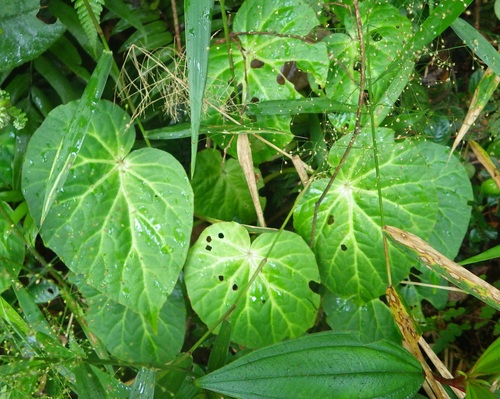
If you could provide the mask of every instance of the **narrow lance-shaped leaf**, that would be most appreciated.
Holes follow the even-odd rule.
[[[384,340],[368,343],[363,342],[357,334],[341,332],[327,332],[318,334],[312,334],[301,338],[280,343],[255,351],[197,380],[196,384],[200,387],[225,394],[235,398],[250,399],[298,399],[320,398],[353,399],[384,398],[388,399],[411,398],[421,386],[423,379],[422,369],[414,357],[400,346]]]
[[[212,0],[184,0],[185,14],[186,50],[188,69],[189,91],[191,114],[191,177],[195,171],[197,146],[201,117],[204,93],[207,75],[208,65],[209,45],[211,30],[211,13],[214,1]]]
[[[446,29],[462,14],[472,1],[472,0],[459,1],[453,0],[443,0],[435,7],[433,11],[420,27],[420,28],[415,34],[412,43],[412,50],[416,52],[420,51]]]
[[[93,73],[78,105],[78,108],[72,121],[69,127],[65,132],[53,161],[49,176],[45,190],[41,215],[39,219],[35,219],[39,226],[43,224],[50,209],[55,200],[58,193],[63,186],[68,175],[70,169],[78,154],[94,112],[100,99],[111,68],[112,60],[112,53],[108,51],[104,51]]]

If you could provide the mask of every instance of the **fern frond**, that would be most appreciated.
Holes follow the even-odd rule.
[[[85,3],[89,5],[91,10],[94,15],[96,20],[99,21],[102,10],[103,10],[104,0],[72,0],[75,4],[74,6],[83,29],[89,41],[89,43],[94,52],[96,51],[97,41],[97,31],[90,14],[88,9]]]

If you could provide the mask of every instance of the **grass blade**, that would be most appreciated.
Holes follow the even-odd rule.
[[[450,25],[455,32],[474,53],[496,74],[500,76],[500,55],[497,51],[478,31],[465,21],[459,18],[458,18]]]
[[[191,178],[194,173],[196,161],[197,145],[202,111],[203,99],[207,75],[209,50],[209,45],[211,30],[211,13],[214,1],[212,0],[184,0],[185,12],[186,52],[188,71],[188,78],[190,90],[189,95],[190,99],[191,117]]]

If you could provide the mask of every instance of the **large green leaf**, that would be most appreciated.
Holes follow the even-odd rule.
[[[301,335],[313,325],[319,304],[319,296],[309,288],[310,281],[319,281],[319,275],[313,253],[302,239],[292,232],[284,231],[277,237],[277,233],[266,233],[259,236],[252,243],[246,229],[235,222],[215,224],[205,229],[191,249],[185,266],[185,279],[188,292],[193,308],[203,321],[209,326],[214,325],[227,310],[235,303],[240,291],[246,287],[263,258],[267,256],[267,262],[232,314],[230,320],[233,327],[232,340],[242,345],[254,348]]]
[[[449,157],[449,148],[429,142],[421,142],[418,148],[435,178],[438,202],[437,207],[438,212],[436,224],[428,241],[431,246],[451,259],[455,258],[468,228],[471,208],[468,204],[473,198],[471,184],[464,167],[455,156]],[[403,291],[414,290],[417,295],[415,305],[419,304],[422,299],[429,301],[437,308],[443,308],[448,300],[448,291],[433,287],[417,286],[406,286]],[[445,279],[432,271],[423,264],[420,268],[419,278],[421,282],[436,286],[449,285]]]
[[[351,331],[362,334],[364,341],[375,341],[381,339],[386,339],[395,342],[401,342],[401,336],[392,316],[390,309],[378,298],[361,305],[357,304],[355,300],[345,299],[337,296],[327,291],[322,297],[322,307],[326,314],[326,320],[329,326],[335,331]]]
[[[313,398],[358,399],[379,398],[393,399],[412,398],[423,382],[423,371],[414,357],[401,347],[387,341],[365,343],[354,333],[325,332],[281,343],[255,351],[197,380],[197,386],[237,398],[248,399],[306,399]]]
[[[256,213],[242,168],[236,159],[229,158],[223,160],[221,154],[216,150],[208,149],[198,153],[197,167],[192,182],[195,200],[194,203],[196,214],[226,221],[235,221],[249,224],[256,221]],[[262,179],[259,179],[258,185],[259,189],[263,186]],[[266,201],[263,197],[261,203],[263,207]],[[256,173],[260,174],[257,169]]]
[[[130,124],[130,118],[123,110],[109,102],[99,102],[91,121],[84,141],[63,188],[57,195],[57,200],[51,208],[41,229],[41,235],[46,245],[57,253],[69,268],[77,274],[82,274],[87,283],[113,300],[142,314],[156,316],[174,287],[187,253],[193,213],[192,192],[185,173],[180,164],[169,154],[157,149],[145,148],[129,153],[135,139],[135,133]],[[33,136],[29,144],[23,171],[23,191],[34,219],[39,221],[42,211],[42,202],[52,165],[63,136],[69,127],[78,107],[78,103],[70,103],[53,110]]]
[[[298,68],[308,72],[314,80],[310,85],[325,86],[329,62],[325,43],[311,43],[304,38],[319,22],[313,9],[302,0],[247,0],[240,8],[234,20],[233,31],[238,32],[237,43],[231,43],[234,71],[232,71],[228,62],[228,50],[225,45],[217,44],[211,47],[206,96],[211,106],[230,113],[234,110],[234,105],[229,100],[232,92],[228,82],[241,86],[244,104],[259,101],[294,99],[299,99],[303,96],[296,91],[293,84],[285,79],[283,84],[278,83],[278,78],[282,77],[281,68],[288,62],[295,61]],[[289,130],[290,117],[273,116],[266,118],[258,118],[264,128],[260,133],[269,128],[282,131],[276,134],[269,134],[264,137],[282,149],[293,137]],[[275,155],[277,151],[269,147],[266,152],[253,162],[258,163]],[[213,139],[219,143],[222,139],[217,136]]]
[[[412,36],[412,30],[410,21],[400,13],[398,9],[389,3],[381,4],[375,4],[371,2],[360,2],[361,22],[363,26],[363,32],[367,62],[366,75],[369,82],[365,89],[370,88],[370,101],[377,106],[382,99],[385,112],[381,114],[377,113],[377,124],[379,124],[403,89],[409,77],[412,66],[402,61],[405,40],[410,40]],[[324,39],[328,44],[329,51],[334,55],[333,65],[329,72],[326,90],[327,96],[341,102],[351,104],[357,104],[359,96],[359,62],[360,54],[356,20],[354,14],[342,6],[337,6],[340,18],[345,25],[345,33],[336,33],[329,36]],[[386,93],[395,90],[394,82],[402,82],[397,86],[399,93]]]
[[[41,216],[34,219],[39,226],[43,224],[50,208],[56,199],[57,194],[64,184],[69,172],[70,168],[77,156],[91,120],[100,99],[111,68],[112,58],[112,53],[108,51],[103,52],[97,65],[78,104],[78,107],[68,128],[64,132],[56,153],[52,160],[49,170],[48,180],[45,186]]]
[[[17,0],[15,1],[2,1],[0,8],[0,71],[8,70],[20,65],[35,58],[44,52],[64,33],[65,27],[58,21],[52,24],[48,24],[38,19],[36,15],[40,8],[40,0]]]
[[[180,289],[176,288],[168,298],[167,302],[163,306],[159,315],[157,332],[153,330],[148,320],[143,316],[111,300],[86,284],[78,286],[87,300],[89,308],[86,317],[89,327],[103,343],[108,351],[116,358],[128,362],[138,362],[150,364],[164,364],[174,359],[179,353],[183,343],[185,334],[185,320],[186,314],[184,300]]]
[[[314,246],[323,283],[336,295],[346,298],[353,296],[363,303],[382,295],[388,282],[380,226],[380,215],[373,155],[370,133],[366,132],[360,134],[351,153],[319,209]],[[447,155],[442,146],[430,143],[394,142],[392,130],[378,128],[377,133],[381,179],[382,199],[386,224],[394,223],[404,229],[427,239],[433,234],[439,236],[450,235],[451,239],[446,241],[460,241],[463,237],[463,230],[468,221],[467,195],[453,193],[455,181],[468,185],[463,168],[454,169],[453,161],[449,168],[443,169],[433,166],[437,163],[443,166],[447,161]],[[311,223],[315,204],[325,189],[328,179],[321,179],[314,182],[295,210],[294,227],[309,242],[311,235]],[[391,246],[391,252],[393,281],[400,281],[415,263],[415,259]],[[332,148],[329,159],[330,165],[337,165],[350,137],[345,137]],[[464,211],[458,219],[455,210]]]

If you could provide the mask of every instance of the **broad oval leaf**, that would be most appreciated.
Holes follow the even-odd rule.
[[[357,137],[355,145],[319,209],[313,248],[317,258],[322,280],[330,291],[344,298],[356,297],[360,303],[369,301],[382,295],[387,285],[387,278],[380,223],[379,203],[370,133],[364,132]],[[430,169],[414,144],[394,141],[392,131],[388,129],[377,129],[381,185],[385,222],[392,221],[400,226],[406,226],[407,231],[417,231],[421,236],[429,238],[436,224],[438,203],[435,181]],[[329,179],[320,179],[312,184],[309,190],[300,201],[294,213],[294,225],[297,231],[309,243],[311,235],[311,224],[315,204],[325,189]],[[396,248],[391,247],[393,281],[401,281],[414,263],[414,258]],[[329,158],[330,165],[337,165],[350,137],[345,137],[332,148]]]
[[[265,256],[267,262],[234,311],[229,319],[233,327],[232,340],[237,343],[249,347],[256,348],[289,338],[294,338],[301,335],[314,324],[320,297],[309,288],[310,281],[319,281],[319,275],[313,253],[301,237],[291,232],[265,233],[257,237],[252,244],[247,230],[236,222],[215,224],[205,229],[191,249],[185,266],[185,279],[188,292],[193,308],[207,326],[213,326],[236,301],[239,295],[239,291],[244,289]]]
[[[46,245],[54,251],[74,273],[82,275],[87,283],[113,300],[142,314],[156,316],[174,287],[187,253],[193,213],[192,191],[183,167],[169,154],[157,149],[145,148],[129,153],[136,137],[128,116],[121,108],[103,100],[96,109],[79,153],[65,183],[49,213],[40,233]],[[23,191],[34,219],[40,220],[42,202],[52,163],[65,131],[69,127],[78,103],[70,103],[53,110],[33,136],[29,144],[23,170]]]
[[[306,336],[257,350],[197,380],[196,383],[199,387],[243,399],[295,399],[324,398],[347,399],[392,398],[397,399],[412,398],[423,382],[423,372],[417,360],[408,352],[399,346],[387,341],[378,341],[366,344],[356,334],[337,332],[326,332]]]

